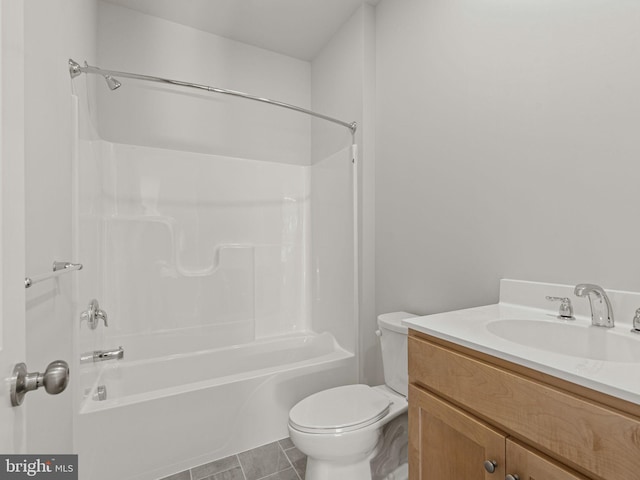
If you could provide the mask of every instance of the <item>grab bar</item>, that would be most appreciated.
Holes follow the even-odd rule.
[[[83,265],[79,263],[73,264],[75,263],[66,262],[54,261],[53,265],[52,272],[43,274],[37,276],[25,278],[25,288],[28,288],[35,284],[48,279],[56,277],[65,273],[82,269]]]

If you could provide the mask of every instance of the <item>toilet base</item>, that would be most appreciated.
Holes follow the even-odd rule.
[[[370,461],[376,454],[382,444],[381,438],[382,428],[372,428],[340,435],[319,435],[303,433],[289,427],[290,435],[292,441],[302,453],[307,454],[307,462],[305,480],[372,480]]]
[[[358,462],[343,464],[310,458],[308,458],[305,476],[306,480],[372,480],[370,462],[370,457]]]

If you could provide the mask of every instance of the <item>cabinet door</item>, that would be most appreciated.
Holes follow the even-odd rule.
[[[490,427],[472,416],[414,385],[410,385],[409,394],[409,434],[410,480],[502,480],[505,476],[505,434]],[[491,474],[485,467],[485,461],[493,462],[495,466]]]
[[[511,439],[508,439],[506,445],[507,467],[507,473],[521,480],[588,480],[588,478],[577,473],[571,471],[543,455],[519,444]]]

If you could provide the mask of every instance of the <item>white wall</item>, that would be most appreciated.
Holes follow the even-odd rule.
[[[71,156],[71,89],[67,63],[69,57],[95,59],[96,2],[89,0],[31,0],[25,3],[25,145],[26,165],[25,180],[26,202],[26,275],[37,275],[49,271],[54,260],[83,261],[72,257],[71,208],[72,183]],[[47,281],[33,286],[26,292],[27,356],[26,362],[30,371],[43,371],[52,360],[61,359],[73,364],[75,353],[72,342],[74,329],[79,321],[72,304],[71,277],[78,272],[53,281]],[[72,451],[72,386],[60,395],[50,397],[44,391],[30,394],[23,408],[28,408],[27,427],[27,451],[33,453],[52,452],[68,453]],[[77,372],[72,372],[71,382],[78,382]]]
[[[168,95],[166,86],[121,79],[123,86],[113,93],[103,84],[98,84],[99,114],[99,131],[103,139],[115,142],[263,160],[302,165],[310,164],[310,120],[306,115],[243,99],[205,92],[178,90]],[[100,66],[104,68],[163,77],[245,92],[308,108],[310,104],[310,63],[271,52],[111,4],[99,2],[98,52]]]
[[[359,376],[361,382],[376,384],[382,382],[379,346],[375,335],[376,325],[374,291],[375,287],[374,228],[374,187],[375,155],[374,151],[375,119],[374,115],[375,73],[374,39],[375,21],[375,8],[365,4],[350,17],[311,63],[311,92],[313,109],[346,121],[356,121],[358,125],[355,141],[359,149],[358,186],[359,221],[358,226],[359,248],[359,319],[358,330],[360,366]],[[352,142],[351,134],[347,129],[316,119],[312,119],[312,162],[318,162],[343,149]]]
[[[377,157],[376,186],[377,306],[379,312],[403,308],[421,314],[497,302],[500,277],[572,284],[590,282],[617,289],[640,291],[637,208],[640,111],[638,47],[640,43],[640,3],[628,1],[575,0],[560,2],[553,0],[384,0],[377,7]]]

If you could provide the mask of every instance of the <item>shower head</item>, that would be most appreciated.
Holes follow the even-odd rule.
[[[71,78],[75,78],[81,74],[82,72],[82,67],[78,63],[71,59],[68,60],[69,71]]]
[[[121,86],[121,82],[120,82],[116,79],[110,75],[104,75],[105,80],[108,86],[112,91],[115,90]]]
[[[112,91],[117,89],[121,86],[121,82],[119,81],[111,75],[112,72],[94,67],[89,66],[85,60],[84,67],[78,63],[71,59],[70,58],[68,62],[69,72],[72,79],[77,77],[82,73],[92,73],[100,75],[104,78],[108,86]],[[116,74],[119,73],[126,74],[122,72],[115,72]]]

